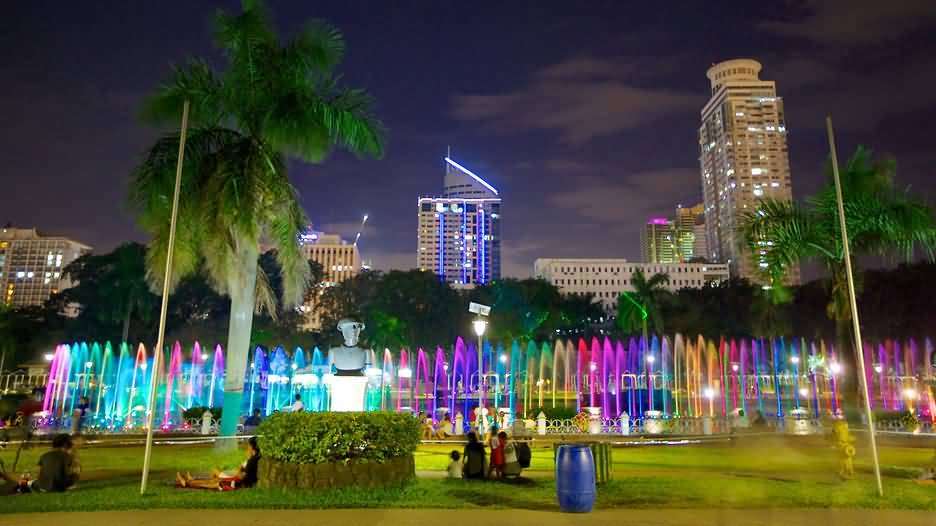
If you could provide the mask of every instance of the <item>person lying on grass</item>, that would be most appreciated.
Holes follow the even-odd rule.
[[[237,472],[233,474],[221,472],[217,469],[212,470],[211,477],[206,479],[195,479],[188,471],[184,475],[177,473],[176,478],[177,487],[187,488],[220,490],[224,491],[252,487],[256,485],[258,478],[258,466],[261,456],[256,437],[250,437],[246,443],[247,458],[240,466]]]

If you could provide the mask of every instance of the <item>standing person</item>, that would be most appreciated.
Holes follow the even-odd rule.
[[[485,450],[484,446],[478,439],[477,433],[469,432],[468,437],[468,444],[465,446],[463,456],[464,465],[463,476],[467,479],[485,479]]]
[[[289,407],[291,412],[302,412],[305,408],[303,400],[302,402],[302,397],[300,393],[296,393],[293,404]]]
[[[87,396],[80,396],[78,405],[74,409],[71,430],[73,435],[78,435],[84,425],[87,412],[90,406],[89,400]]]
[[[498,479],[502,476],[504,463],[504,454],[505,440],[501,441],[501,434],[506,439],[506,433],[500,432],[499,434],[496,428],[492,428],[490,440],[491,455],[490,458],[490,465],[487,474],[489,478],[496,473]]]
[[[261,413],[260,409],[254,409],[252,415],[248,417],[244,420],[244,429],[245,433],[252,433],[261,424],[262,420]]]

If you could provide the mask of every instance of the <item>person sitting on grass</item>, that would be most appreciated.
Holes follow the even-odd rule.
[[[183,475],[177,472],[176,479],[177,487],[198,489],[229,490],[254,487],[258,480],[258,466],[261,456],[256,437],[250,437],[246,443],[247,459],[241,464],[237,473],[233,474],[224,473],[217,469],[212,470],[211,477],[206,479],[196,479],[188,472]]]
[[[468,435],[468,443],[465,447],[463,456],[464,464],[463,477],[467,479],[485,479],[485,449],[483,444],[478,439],[478,435],[471,431]]]
[[[59,434],[53,437],[52,445],[53,449],[41,455],[38,462],[39,470],[38,477],[34,480],[21,482],[24,490],[34,492],[63,492],[69,489],[74,489],[80,473],[80,464],[71,437],[67,434]]]
[[[450,462],[447,468],[447,477],[450,479],[461,479],[463,476],[463,465],[461,461],[461,456],[457,450],[453,450],[450,454]]]

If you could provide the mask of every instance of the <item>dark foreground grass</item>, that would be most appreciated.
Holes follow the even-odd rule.
[[[843,483],[836,478],[837,460],[833,449],[826,447],[792,447],[781,441],[736,446],[624,448],[614,450],[614,481],[599,487],[597,508],[887,508],[936,510],[936,486],[920,486],[908,479],[932,458],[932,449],[884,448],[882,454],[885,476],[885,498],[878,499],[868,465],[860,458],[858,479]],[[503,508],[556,510],[551,449],[535,449],[530,480],[511,483],[452,481],[438,478],[422,478],[410,483],[377,489],[310,492],[253,489],[226,493],[176,489],[170,486],[175,471],[204,471],[213,466],[234,466],[242,454],[216,455],[210,448],[191,446],[156,447],[150,489],[146,496],[139,496],[139,471],[142,448],[100,448],[81,451],[84,474],[80,489],[65,494],[0,497],[0,513],[17,512],[118,510],[149,508],[264,508],[275,509],[320,508]],[[417,471],[442,470],[454,445],[422,446],[417,453]],[[33,466],[40,451],[25,451],[19,466]],[[7,466],[11,465],[13,452],[9,450],[0,453]]]

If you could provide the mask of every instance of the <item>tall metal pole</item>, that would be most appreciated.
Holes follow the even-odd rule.
[[[843,247],[843,254],[845,262],[850,304],[854,335],[854,343],[858,366],[858,370],[873,457],[873,462],[878,494],[883,498],[883,490],[873,417],[868,392],[863,349],[854,283],[853,271],[851,266],[849,242],[847,230],[841,185],[840,181],[835,142],[831,116],[827,116],[826,121],[836,195]]]
[[[170,282],[179,202],[182,171],[190,102],[185,99],[183,109],[173,201],[171,215],[169,236],[163,286],[158,336],[153,358],[148,405],[146,416],[147,433],[143,468],[140,492],[141,496],[145,493],[149,475],[153,436],[153,422],[156,405],[156,399],[159,365],[164,340]]]
[[[482,396],[484,393],[484,385],[483,362],[483,334],[478,334],[478,372],[479,376],[478,397],[478,403],[477,414],[480,414],[482,402]]]

